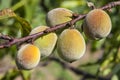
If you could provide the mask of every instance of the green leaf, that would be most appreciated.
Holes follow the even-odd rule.
[[[30,71],[28,71],[23,70],[21,71],[22,75],[22,78],[23,76],[24,80],[30,80],[30,75],[31,75]]]
[[[20,27],[22,35],[21,36],[23,37],[29,35],[29,34],[31,30],[31,26],[30,25],[26,20],[21,17],[16,15],[11,9],[4,9],[0,11],[0,19],[10,18],[14,18],[15,19],[21,24],[21,29]]]
[[[120,71],[120,62],[119,64],[115,64],[117,65],[112,69],[112,73],[115,74]]]
[[[117,75],[113,75],[111,79],[112,80],[119,80],[118,76]]]
[[[22,37],[29,35],[30,31],[31,31],[31,27],[29,23],[24,19],[18,16],[13,17],[21,24],[21,29]]]
[[[12,0],[1,0],[0,3],[0,9],[7,8],[11,6]]]
[[[1,80],[14,80],[19,74],[19,72],[18,71],[14,69],[11,69],[7,71]]]

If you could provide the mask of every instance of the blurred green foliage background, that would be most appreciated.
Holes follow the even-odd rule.
[[[112,11],[107,13],[110,15],[112,22],[112,30],[109,36],[106,38],[99,41],[93,41],[89,40],[84,36],[86,40],[87,48],[85,55],[79,60],[68,65],[72,66],[78,69],[83,70],[91,74],[98,76],[107,77],[111,74],[113,74],[112,79],[110,80],[120,80],[120,6],[117,6],[111,9]],[[81,14],[89,13],[90,9],[87,5],[87,2],[89,1],[94,3],[96,7],[100,7],[112,1],[117,1],[119,0],[0,0],[0,10],[2,10],[6,8],[12,8],[16,14],[22,17],[28,21],[32,27],[33,28],[34,28],[41,25],[46,25],[45,18],[48,11],[55,8],[60,7],[66,8],[71,10],[76,13]],[[12,46],[9,48],[0,49],[0,80],[80,80],[84,76],[80,75],[77,75],[73,72],[67,69],[62,67],[62,65],[54,61],[53,61],[46,66],[41,66],[41,63],[43,63],[47,62],[47,60],[40,62],[40,65],[36,68],[30,71],[19,71],[16,66],[15,61],[15,55],[17,54],[17,50],[16,46]],[[9,35],[18,38],[22,37],[21,36],[20,27],[21,25],[17,23],[15,19],[11,18],[7,19],[4,19],[0,20],[0,32],[6,35]],[[76,26],[81,32],[81,25],[83,21],[82,19],[81,21],[77,22]],[[87,80],[98,80],[96,79],[84,79]],[[0,40],[0,43],[4,42],[4,40]],[[55,53],[57,52],[55,52],[51,55],[55,55],[57,57]]]

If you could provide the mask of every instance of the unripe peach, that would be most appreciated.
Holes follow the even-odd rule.
[[[46,17],[46,22],[48,25],[49,26],[53,26],[67,22],[71,20],[72,20],[72,14],[73,12],[65,8],[56,8],[48,12],[48,13]]]
[[[22,45],[18,51],[18,53],[16,57],[16,63],[19,69],[23,69],[28,70],[33,68],[37,66],[40,60],[40,55],[41,55],[38,47],[35,46],[31,44],[25,44],[23,45]]]
[[[52,32],[53,33],[50,33],[39,38],[34,41],[34,45],[35,45],[40,49],[41,53],[41,55],[42,59],[50,55],[52,52],[56,44],[57,39],[57,35],[56,34]],[[36,27],[36,28],[32,30],[30,34],[33,34],[43,31],[49,27],[45,26],[38,26],[40,27]]]
[[[86,16],[85,20],[83,24],[83,30],[86,36],[91,39],[98,39],[103,38],[109,35],[109,34],[111,30],[112,24],[111,25],[111,20],[108,14],[104,11],[100,9],[95,9],[91,11],[86,15]]]
[[[80,32],[76,29],[65,29],[60,35],[58,41],[57,47],[58,53],[62,59],[66,60],[64,61],[72,62],[81,58],[85,52],[86,48],[85,40],[84,39]]]

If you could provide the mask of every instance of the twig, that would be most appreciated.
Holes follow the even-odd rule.
[[[72,20],[68,22],[58,25],[51,27],[41,32],[34,34],[21,38],[15,38],[12,40],[10,40],[10,41],[0,45],[0,48],[4,48],[9,47],[15,44],[20,43],[26,42],[31,39],[37,39],[37,38],[47,34],[51,32],[55,32],[54,31],[59,29],[62,28],[66,27],[66,25],[75,24],[76,22],[85,18],[86,14],[81,15],[81,14],[77,16]],[[108,4],[100,8],[104,10],[112,8],[118,5],[120,5],[120,1],[114,1],[116,2],[111,2]]]
[[[2,35],[4,34],[0,33],[0,39],[11,41],[15,38],[13,38],[7,35]]]
[[[84,79],[90,79],[91,77],[91,79],[104,80],[110,80],[111,76],[107,77],[102,77],[94,75],[91,74],[79,69],[73,67],[68,65],[69,64],[67,64],[63,62],[57,58],[53,57],[49,57],[48,59],[52,61],[55,61],[61,64],[63,67],[64,68],[71,70],[73,72],[78,75],[83,75],[84,77]]]
[[[113,8],[114,7],[120,5],[120,1],[114,1],[116,2],[111,2],[100,8],[104,10]]]

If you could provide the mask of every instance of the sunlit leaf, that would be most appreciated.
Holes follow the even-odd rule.
[[[30,31],[31,31],[31,27],[29,23],[24,19],[19,16],[18,16],[10,9],[4,9],[0,11],[0,19],[11,18],[15,18],[21,25],[21,30],[22,36],[26,36],[29,35]]]

